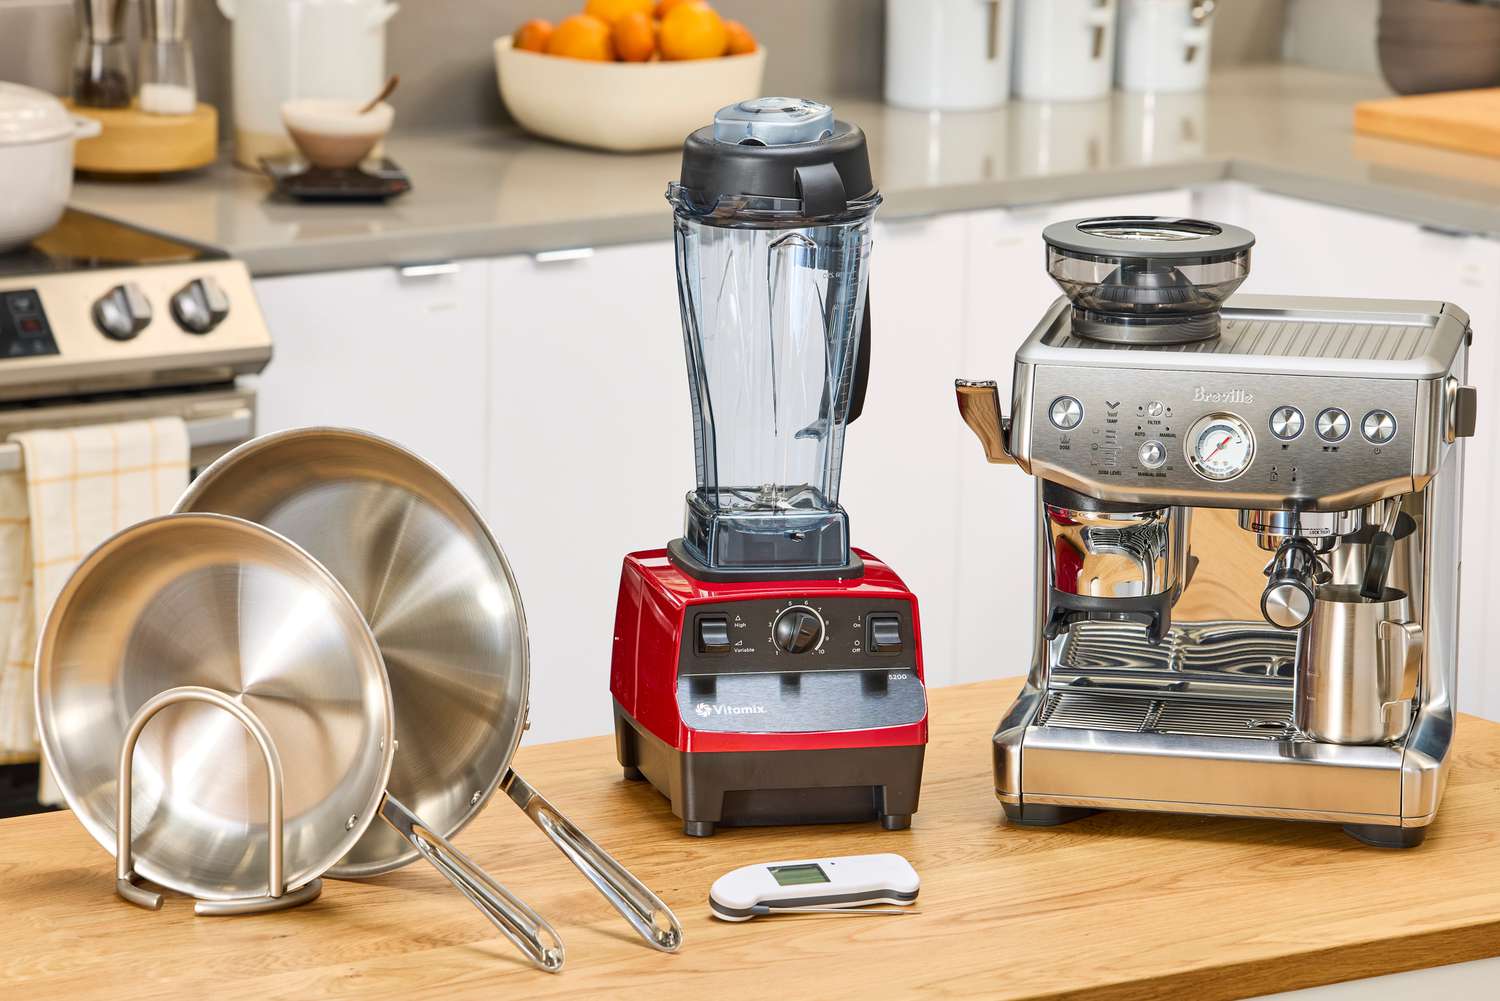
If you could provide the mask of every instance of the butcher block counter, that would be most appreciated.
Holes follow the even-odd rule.
[[[776,999],[910,997],[1145,999],[1227,999],[1500,955],[1500,725],[1465,717],[1445,801],[1425,846],[1405,854],[1361,847],[1335,828],[1283,822],[1108,814],[1049,831],[1003,826],[992,790],[988,737],[1019,683],[1009,680],[937,690],[931,694],[932,732],[921,805],[910,831],[884,833],[875,824],[794,829],[726,829],[706,840],[689,839],[652,787],[622,781],[608,737],[523,748],[517,769],[662,896],[684,921],[686,943],[675,956],[652,952],[502,795],[455,842],[552,921],[567,945],[567,967],[557,976],[535,971],[435,871],[420,862],[368,884],[328,881],[319,901],[281,914],[195,918],[189,901],[170,896],[161,912],[140,911],[113,896],[113,859],[66,812],[0,822],[0,977],[6,996],[129,999],[404,997],[475,998],[765,997]],[[783,916],[730,925],[709,918],[706,892],[718,874],[758,860],[895,851],[910,859],[923,879],[916,914],[901,917]]]

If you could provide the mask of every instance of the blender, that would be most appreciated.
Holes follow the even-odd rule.
[[[683,537],[625,558],[617,607],[611,675],[618,757],[628,779],[648,780],[668,798],[688,835],[707,836],[723,826],[879,820],[886,829],[906,828],[916,807],[928,729],[916,599],[890,567],[849,543],[849,518],[838,501],[844,434],[863,408],[871,345],[866,293],[873,216],[880,202],[862,130],[835,118],[829,106],[801,99],[761,98],[726,107],[684,142],[680,179],[666,191],[674,212],[677,275],[695,440],[696,485],[686,498]]]

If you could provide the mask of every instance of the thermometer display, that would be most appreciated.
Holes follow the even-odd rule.
[[[1255,448],[1254,437],[1248,425],[1238,417],[1228,414],[1213,414],[1196,422],[1188,437],[1187,445],[1190,464],[1199,475],[1212,480],[1229,480],[1243,473],[1253,459]]]

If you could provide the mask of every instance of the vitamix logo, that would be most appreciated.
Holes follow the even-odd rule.
[[[720,703],[713,703],[701,702],[695,705],[695,713],[700,717],[749,715],[764,714],[768,711],[762,704],[742,705],[731,705]]]
[[[1203,386],[1199,386],[1194,389],[1193,401],[1220,404],[1252,404],[1255,400],[1254,393],[1241,389],[1237,389],[1221,391],[1212,391]]]

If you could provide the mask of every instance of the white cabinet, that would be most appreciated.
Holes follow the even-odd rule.
[[[274,340],[274,357],[259,382],[259,431],[264,432],[307,425],[332,425],[359,428],[396,440],[438,466],[480,505],[486,488],[487,337],[487,294],[483,262],[467,262],[446,273],[419,278],[404,277],[393,267],[260,279],[254,285]]]
[[[609,675],[615,605],[622,558],[630,551],[660,547],[681,533],[684,495],[694,486],[692,430],[671,243],[664,242],[605,248],[585,259],[539,263],[528,255],[490,261],[489,458],[488,518],[514,569],[523,592],[531,645],[532,742],[606,732],[611,728]]]
[[[1012,466],[987,464],[978,441],[959,419],[951,385],[954,377],[997,380],[1003,409],[1009,417],[1014,355],[1060,292],[1046,273],[1042,230],[1052,222],[1088,216],[1123,214],[1181,216],[1189,214],[1193,198],[1185,189],[1018,209],[973,213],[967,216],[968,234],[959,362],[945,382],[947,418],[932,431],[939,442],[938,428],[958,437],[958,546],[954,553],[954,586],[945,599],[953,607],[955,664],[949,680],[963,682],[1020,675],[1029,670],[1035,611],[1035,480]]]

